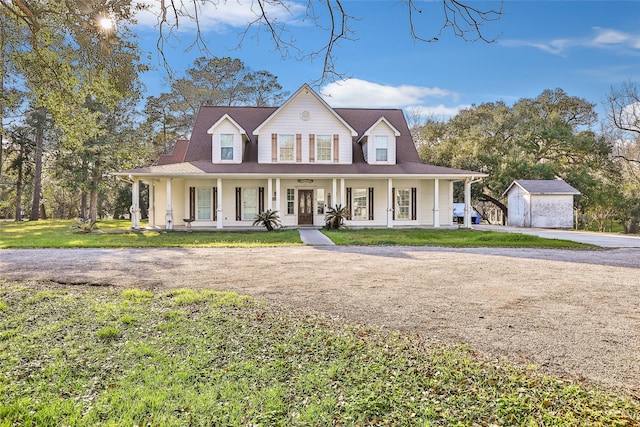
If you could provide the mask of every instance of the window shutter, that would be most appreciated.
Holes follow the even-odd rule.
[[[416,221],[417,217],[417,188],[412,186],[411,191],[411,219]]]
[[[352,188],[347,186],[346,190],[347,206],[348,212],[347,219],[350,220],[352,219]]]
[[[374,189],[373,187],[369,187],[368,192],[369,197],[368,198],[368,208],[369,220],[373,220],[374,218]]]
[[[315,135],[310,133],[309,138],[309,159],[310,163],[314,163],[315,161]]]
[[[195,206],[196,202],[195,191],[195,187],[189,187],[189,219],[193,221],[195,218]]]
[[[241,191],[241,187],[236,187],[235,202],[235,211],[236,221],[240,221],[241,219],[241,210],[242,204]]]
[[[217,187],[213,187],[212,191],[213,205],[213,220],[216,221],[217,221],[218,200],[217,196],[218,194],[218,189]]]
[[[277,138],[277,134],[276,133],[272,133],[271,138],[272,136],[272,162],[275,163],[277,162],[278,156],[277,150],[278,150]]]
[[[259,187],[258,190],[258,210],[259,214],[264,212],[265,202],[264,187]]]
[[[300,134],[296,134],[296,162],[300,163],[302,160],[302,135]]]
[[[396,199],[396,192],[395,188],[392,188],[392,207],[391,205],[392,213],[392,220],[394,220],[396,219],[395,215]]]
[[[338,163],[339,161],[339,135],[334,133],[333,138],[333,148],[334,160],[333,158],[334,163]]]

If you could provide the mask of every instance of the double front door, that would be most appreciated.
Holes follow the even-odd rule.
[[[313,190],[298,190],[298,225],[313,225]]]

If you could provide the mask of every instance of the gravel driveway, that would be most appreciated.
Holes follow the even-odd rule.
[[[466,343],[488,358],[503,358],[515,363],[538,365],[542,372],[590,381],[607,387],[620,388],[636,395],[640,392],[640,249],[581,251],[525,249],[465,249],[386,247],[287,247],[247,249],[76,249],[0,250],[0,277],[10,280],[53,280],[61,283],[108,284],[117,287],[138,287],[159,290],[178,287],[207,288],[235,291],[325,315],[339,321],[367,323],[397,330],[409,331],[440,341]]]

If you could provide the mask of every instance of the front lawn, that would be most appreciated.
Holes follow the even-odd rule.
[[[577,383],[541,375],[534,365],[522,370],[498,361],[482,361],[470,348],[430,343],[415,335],[393,333],[361,326],[341,325],[314,315],[301,315],[232,293],[184,289],[158,293],[138,289],[116,290],[102,288],[32,283],[4,283],[0,288],[0,426],[189,426],[209,425],[320,426],[327,425],[468,426],[510,425],[533,426],[635,426],[640,418],[640,406],[628,396],[613,394]]]
[[[323,230],[321,231],[337,245],[384,245],[417,246],[473,247],[513,247],[542,248],[582,249],[594,249],[596,246],[564,240],[549,239],[517,233],[508,233],[462,229],[391,228],[361,229]]]
[[[138,247],[243,247],[266,246],[289,246],[302,244],[297,230],[280,230],[267,233],[263,228],[257,227],[253,230],[243,231],[193,231],[189,233],[182,231],[147,231],[131,232],[129,221],[114,220],[97,222],[97,232],[85,234],[75,234],[71,228],[75,221],[63,220],[44,220],[28,222],[0,222],[0,248],[67,248]]]

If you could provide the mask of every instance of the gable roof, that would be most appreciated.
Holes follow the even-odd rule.
[[[177,140],[172,153],[173,154],[166,154],[160,155],[157,164],[162,165],[183,162],[187,148],[189,144],[189,140]]]
[[[384,122],[392,131],[396,137],[400,136],[402,134],[383,116],[382,116],[372,125],[359,137],[358,142],[361,142],[364,138],[369,136],[372,129],[378,125],[379,123]]]
[[[272,119],[277,116],[279,112],[285,108],[295,100],[301,92],[309,93],[314,96],[316,100],[344,125],[351,133],[353,137],[357,136],[356,131],[345,121],[337,114],[335,110],[326,103],[308,84],[305,84],[297,91],[281,106],[275,111],[267,118],[257,127],[253,130],[253,134],[257,136],[259,133],[262,127],[266,125]]]
[[[423,163],[417,152],[402,109],[331,108],[308,85],[303,85],[296,93],[306,89],[321,102],[352,134],[352,164],[332,163],[258,163],[258,136],[260,128],[295,97],[295,93],[282,107],[250,107],[202,106],[197,115],[191,137],[186,145],[177,144],[173,156],[166,156],[158,166],[151,166],[119,172],[115,175],[162,176],[199,176],[208,174],[227,175],[242,175],[267,176],[276,174],[293,176],[298,175],[325,177],[371,175],[380,177],[407,176],[426,176],[453,179],[476,178],[488,176],[484,173],[432,165]],[[239,129],[246,131],[247,142],[244,146],[243,159],[242,163],[211,163],[211,135],[208,130],[225,118],[229,118]],[[364,153],[358,141],[366,132],[382,121],[391,127],[396,135],[396,163],[388,165],[369,164],[364,159]]]
[[[245,129],[236,122],[233,118],[228,115],[230,114],[224,114],[221,118],[216,121],[209,129],[209,130],[206,132],[210,134],[214,133],[214,129],[218,126],[225,120],[227,120],[232,123],[232,125],[236,127],[242,136],[243,135],[247,136],[247,133]]]
[[[517,186],[529,194],[544,195],[580,195],[581,193],[563,180],[557,179],[559,180],[515,180],[507,189],[503,194],[504,197],[514,186]]]

